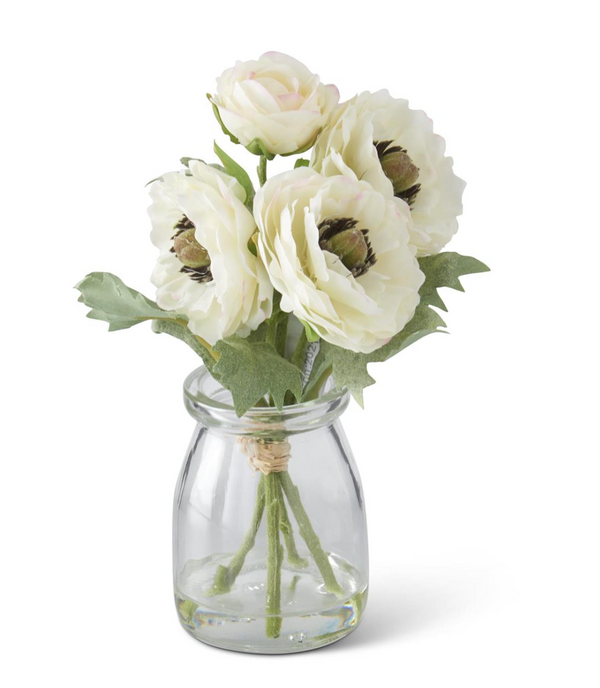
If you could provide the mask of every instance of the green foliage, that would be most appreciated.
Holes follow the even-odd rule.
[[[210,352],[190,330],[186,325],[170,320],[154,320],[152,323],[152,329],[156,334],[165,333],[179,339],[188,345],[196,354],[200,356],[204,364],[211,373],[216,361]]]
[[[488,267],[480,261],[472,257],[461,255],[455,252],[446,252],[435,255],[424,257],[419,259],[420,268],[426,276],[426,280],[420,290],[421,303],[434,306],[447,312],[447,308],[436,290],[440,287],[446,287],[465,292],[458,277],[465,275],[490,271]]]
[[[268,151],[264,143],[258,138],[254,138],[245,148],[251,153],[255,155],[264,156],[268,160],[273,160],[276,155]]]
[[[302,167],[308,167],[310,163],[311,162],[307,159],[303,158],[300,158],[296,160],[294,165],[294,169]]]
[[[245,205],[251,209],[255,193],[252,182],[247,172],[220,148],[216,142],[214,144],[214,151],[223,164],[225,172],[236,179],[244,189],[246,194]]]
[[[302,392],[302,377],[299,369],[277,354],[275,348],[267,342],[255,342],[234,335],[216,343],[214,349],[221,356],[214,368],[214,374],[221,384],[231,392],[236,413],[240,417],[267,395],[271,396],[276,407],[281,410],[284,404],[285,395],[288,390],[299,400]]]
[[[299,321],[303,324],[306,336],[308,342],[314,342],[319,340],[319,336],[317,332],[311,327],[309,323],[299,318]]]
[[[460,291],[464,290],[458,278],[463,275],[487,271],[489,268],[476,259],[449,252],[420,259],[420,266],[426,278],[420,290],[421,300],[411,321],[384,346],[369,354],[356,353],[322,341],[305,394],[311,393],[311,384],[320,379],[323,374],[330,370],[338,388],[346,387],[362,407],[364,387],[372,385],[376,381],[368,374],[367,365],[373,362],[383,362],[406,348],[423,337],[436,332],[443,332],[442,328],[446,326],[438,312],[432,309],[431,305],[447,310],[437,291],[439,287],[449,287]]]
[[[85,277],[76,287],[81,293],[78,300],[93,309],[87,314],[89,318],[106,321],[109,325],[109,331],[125,329],[142,322],[152,320],[152,330],[157,333],[166,333],[183,341],[199,355],[210,372],[216,361],[207,347],[203,345],[202,341],[191,332],[186,325],[187,317],[175,311],[164,311],[154,302],[135,290],[128,287],[117,277],[109,273],[94,272]]]
[[[78,300],[92,309],[86,316],[92,319],[106,321],[109,325],[109,332],[128,328],[141,322],[154,319],[167,320],[187,320],[184,316],[174,311],[166,311],[158,307],[157,304],[135,290],[128,287],[117,277],[110,273],[92,272],[74,287],[82,293]]]

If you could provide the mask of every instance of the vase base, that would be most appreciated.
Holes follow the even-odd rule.
[[[316,571],[310,569],[298,570],[283,569],[281,611],[280,616],[266,616],[264,612],[265,570],[259,565],[239,576],[234,588],[225,594],[211,595],[206,592],[207,568],[210,581],[216,563],[213,558],[208,567],[206,561],[188,563],[185,589],[176,591],[175,600],[180,621],[185,630],[194,638],[211,646],[234,651],[261,654],[287,654],[319,648],[342,639],[357,627],[361,619],[367,599],[367,586],[357,589],[351,565],[330,554],[343,593],[342,597],[326,591]]]
[[[200,637],[183,624],[182,625],[185,631],[193,638],[206,645],[219,649],[250,654],[277,655],[305,652],[322,648],[342,640],[353,632],[358,627],[359,621],[355,625],[344,630],[327,637],[318,639],[314,638],[308,641],[297,640],[295,645],[287,643],[282,646],[276,646],[277,640],[272,640],[273,645],[267,646],[263,644],[255,647],[248,645],[241,645],[236,642],[229,643],[225,642],[216,642],[211,639]]]

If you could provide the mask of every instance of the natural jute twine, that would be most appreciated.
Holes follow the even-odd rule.
[[[283,472],[287,471],[291,450],[289,442],[286,440],[275,442],[270,442],[266,440],[254,437],[240,437],[239,441],[242,445],[243,451],[247,455],[250,466],[256,471],[260,471],[265,475],[272,473]]]

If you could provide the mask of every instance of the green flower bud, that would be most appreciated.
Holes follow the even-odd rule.
[[[419,168],[413,163],[411,159],[405,151],[397,147],[389,152],[383,154],[380,161],[383,170],[388,179],[392,182],[394,194],[398,195],[412,187],[417,181],[419,174]]]
[[[369,252],[369,246],[366,237],[362,230],[358,229],[347,229],[320,243],[322,248],[338,256],[346,268],[352,271],[359,269],[365,265]]]
[[[178,258],[183,265],[194,269],[208,267],[211,261],[208,252],[195,238],[195,230],[192,228],[175,235],[173,249]]]

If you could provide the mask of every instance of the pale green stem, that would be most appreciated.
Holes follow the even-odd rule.
[[[327,591],[337,595],[341,596],[343,592],[341,587],[337,581],[327,555],[322,548],[320,541],[313,528],[306,512],[302,504],[298,488],[293,483],[287,471],[277,474],[293,514],[298,524],[301,535],[305,541],[314,560],[323,578]]]
[[[263,187],[267,179],[267,158],[263,155],[260,156],[259,164],[257,170],[260,186]]]
[[[319,395],[323,386],[332,373],[332,367],[328,366],[323,372],[306,390],[303,396],[302,401],[308,401],[316,399]]]
[[[290,362],[297,367],[302,371],[304,366],[308,344],[308,340],[307,338],[305,329],[302,329],[301,334],[294,350],[290,358]]]
[[[280,633],[282,622],[280,615],[281,611],[281,571],[283,556],[283,547],[280,543],[279,537],[280,521],[280,503],[277,473],[271,473],[264,478],[265,484],[265,496],[267,539],[267,563],[266,618],[266,634],[268,638],[277,638]]]
[[[287,559],[290,564],[297,568],[306,568],[308,565],[308,561],[299,555],[297,548],[293,531],[293,527],[286,508],[280,479],[277,482],[278,495],[280,502],[280,527],[284,540],[287,553]]]
[[[289,313],[281,311],[278,319],[275,343],[275,347],[278,353],[281,357],[285,357],[285,351],[289,317]]]
[[[290,362],[303,372],[308,344],[308,341],[305,329],[303,329],[298,341],[290,358]],[[285,406],[300,402],[301,399],[296,400],[292,392],[288,390],[285,397],[284,404]]]
[[[245,562],[245,559],[250,550],[254,547],[257,533],[259,529],[265,507],[265,477],[261,476],[257,490],[256,501],[252,517],[251,524],[239,548],[232,558],[227,566],[220,565],[217,570],[210,593],[212,595],[217,595],[226,593],[230,591]]]

